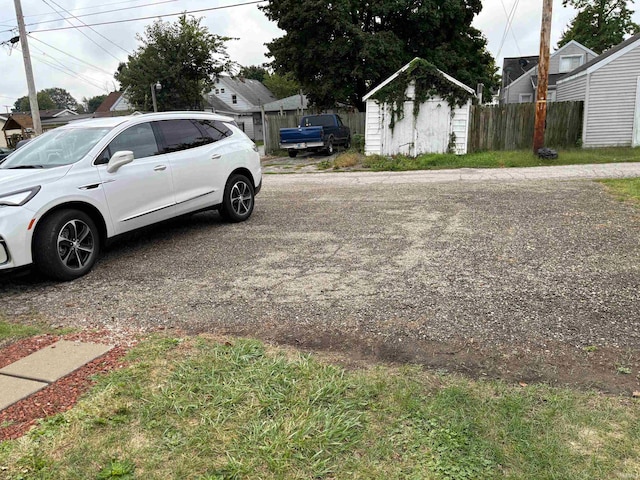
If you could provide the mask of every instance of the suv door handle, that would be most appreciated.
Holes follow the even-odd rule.
[[[166,170],[167,167],[164,165],[158,165],[154,167],[154,171],[162,171]]]
[[[211,157],[212,160],[216,160],[221,158],[223,156],[220,154],[212,154]]]

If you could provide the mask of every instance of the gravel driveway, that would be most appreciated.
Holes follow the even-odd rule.
[[[306,348],[339,352],[345,362],[373,359],[417,362],[435,368],[524,382],[538,381],[594,387],[613,392],[637,391],[640,374],[640,208],[612,198],[601,184],[587,180],[471,181],[422,182],[408,174],[384,175],[392,181],[374,181],[375,174],[267,175],[252,218],[244,224],[224,224],[216,213],[205,213],[157,227],[116,243],[105,253],[91,274],[74,282],[54,284],[33,276],[0,280],[0,313],[7,318],[38,319],[61,325],[184,329],[189,332],[211,331],[252,336]]]

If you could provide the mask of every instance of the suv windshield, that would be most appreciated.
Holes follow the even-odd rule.
[[[13,153],[0,165],[0,169],[25,168],[49,168],[72,164],[82,159],[96,143],[109,132],[111,128],[103,127],[99,128],[76,128],[52,130],[32,140]]]

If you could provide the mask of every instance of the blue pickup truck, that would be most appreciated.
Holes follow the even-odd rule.
[[[335,114],[322,114],[320,115],[311,115],[302,117],[299,126],[295,128],[284,128],[280,129],[280,149],[287,149],[289,157],[296,157],[299,152],[303,151],[312,152],[323,151],[329,155],[333,154],[335,145],[341,145],[348,149],[351,141],[350,129],[343,124],[339,115]]]

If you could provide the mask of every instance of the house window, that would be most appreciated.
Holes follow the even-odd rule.
[[[555,102],[556,100],[556,90],[548,90],[547,93],[547,101],[550,102]]]
[[[221,88],[221,93],[225,93],[225,89],[223,88]]]
[[[219,94],[219,89],[215,89],[215,94]]]
[[[232,104],[237,104],[237,95],[232,95]]]
[[[533,95],[532,93],[529,93],[525,94],[520,94],[519,97],[519,103],[529,103],[533,102]]]
[[[564,73],[572,71],[582,65],[584,60],[584,55],[569,55],[567,56],[561,56],[560,61],[559,69],[559,73]]]

